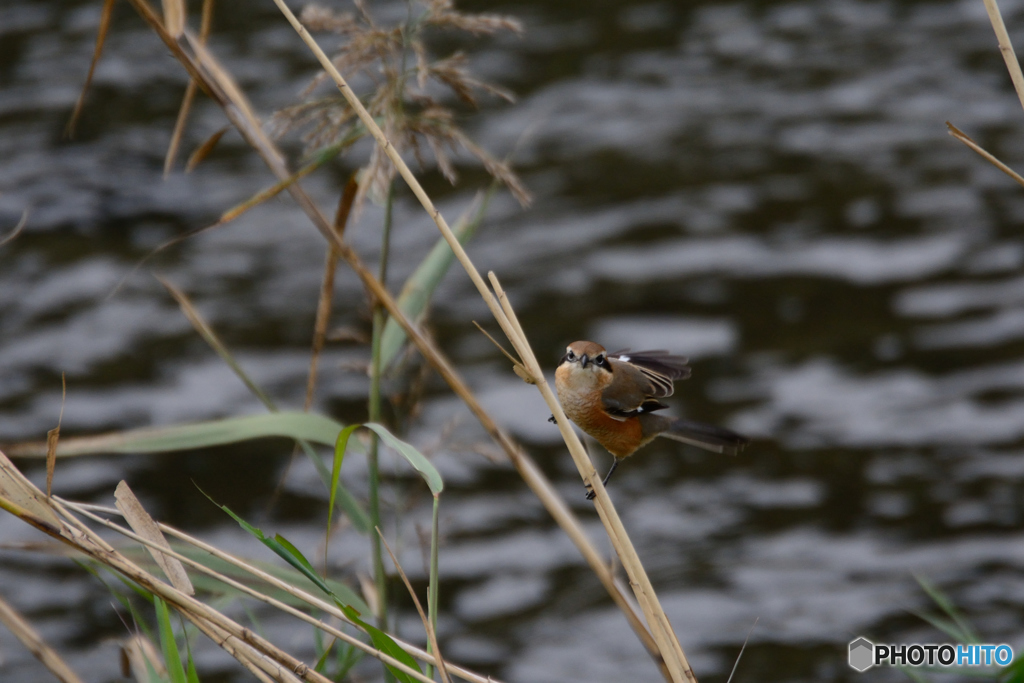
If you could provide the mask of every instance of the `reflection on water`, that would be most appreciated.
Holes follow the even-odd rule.
[[[521,16],[526,35],[465,45],[482,75],[517,91],[516,106],[488,105],[471,123],[475,137],[499,156],[512,151],[538,203],[527,212],[500,198],[470,250],[480,266],[498,271],[536,348],[551,367],[571,339],[592,338],[610,347],[665,347],[692,357],[695,375],[672,400],[675,412],[751,432],[757,444],[733,460],[657,443],[619,470],[611,489],[701,681],[724,680],[752,622],[759,617],[736,681],[854,680],[845,663],[846,643],[858,634],[904,643],[940,637],[905,610],[927,606],[910,573],[923,572],[949,591],[989,641],[1021,645],[1024,554],[1024,296],[1021,189],[946,135],[948,119],[1014,166],[1024,161],[1024,114],[1011,90],[980,0],[793,3],[474,3],[473,7]],[[186,79],[127,6],[119,7],[76,142],[60,138],[91,53],[99,2],[7,2],[0,12],[0,226],[14,226],[24,206],[32,209],[28,231],[0,254],[0,441],[42,437],[60,411],[60,372],[67,372],[66,434],[256,412],[262,407],[194,334],[146,267],[115,288],[142,256],[167,238],[212,222],[224,210],[272,182],[260,163],[231,133],[196,173],[162,179],[162,158]],[[449,656],[511,681],[654,679],[653,666],[574,549],[510,469],[479,454],[483,436],[463,407],[434,382],[409,438],[431,452],[446,478],[441,633]],[[301,404],[324,244],[290,202],[278,199],[230,226],[169,249],[149,266],[186,289],[258,381],[285,407]],[[260,553],[200,497],[191,480],[253,517],[261,515],[290,449],[277,442],[170,457],[104,458],[61,464],[56,491],[108,503],[115,481],[127,477],[154,513],[246,554]],[[489,316],[464,276],[454,273],[442,285],[432,317],[435,333],[488,405],[532,450],[599,540],[603,535],[541,401],[470,323]],[[117,678],[112,638],[125,634],[104,589],[64,562],[4,549],[0,587],[90,681]],[[270,6],[219,2],[215,48],[264,114],[290,101],[312,71],[312,59]],[[318,407],[347,419],[362,418],[365,348],[335,344],[323,359]],[[279,512],[267,522],[307,549],[316,547],[325,497],[310,466],[293,468]],[[393,284],[401,281],[437,237],[429,221],[406,196],[397,209]],[[413,500],[402,527],[405,568],[423,581],[414,521],[428,519],[427,494],[403,478],[396,496]],[[336,324],[366,329],[366,302],[355,278],[343,269],[338,278]],[[42,681],[50,677],[6,632],[0,632],[3,680]],[[349,236],[369,261],[376,259],[380,211],[370,207]],[[332,205],[346,171],[335,168],[304,181],[323,207]],[[332,547],[339,565],[364,570],[365,541],[346,532]],[[222,126],[221,114],[206,101],[196,111],[186,150]],[[455,217],[471,200],[473,185],[452,189],[429,177],[444,212]],[[265,634],[301,651],[309,635],[261,611]],[[1023,42],[1024,5],[1002,3],[1012,37]],[[0,539],[37,540],[36,533],[3,515]],[[353,489],[363,486],[365,466],[355,457],[345,465]],[[199,659],[208,672],[234,670],[217,652]],[[411,611],[399,628],[419,633]]]

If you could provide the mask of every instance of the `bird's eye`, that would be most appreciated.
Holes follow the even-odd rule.
[[[568,350],[568,351],[566,356],[569,361],[574,361],[576,358],[575,354],[572,350]]]
[[[601,354],[595,357],[595,362],[598,366],[602,366],[606,364],[606,360],[605,355]]]

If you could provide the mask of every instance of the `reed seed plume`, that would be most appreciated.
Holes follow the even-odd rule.
[[[406,22],[388,27],[377,23],[363,3],[355,3],[355,12],[339,12],[317,4],[308,5],[301,14],[301,21],[310,31],[332,33],[342,39],[330,60],[342,72],[354,74],[371,86],[361,100],[400,154],[413,156],[421,167],[429,166],[424,150],[429,149],[434,165],[451,184],[457,182],[456,157],[461,151],[478,160],[489,174],[504,184],[524,207],[531,201],[528,191],[506,162],[497,159],[475,143],[459,127],[456,113],[449,104],[451,97],[466,107],[478,108],[480,95],[494,96],[510,102],[515,100],[509,91],[472,76],[466,54],[459,52],[434,58],[426,42],[431,34],[440,31],[457,31],[477,36],[522,31],[521,23],[511,17],[460,12],[447,0],[412,1]],[[297,130],[308,156],[347,138],[368,134],[354,111],[340,95],[312,96],[319,86],[327,81],[325,72],[319,73],[301,93],[302,102],[278,111],[268,124],[270,133],[277,138]],[[357,213],[367,195],[381,204],[397,171],[381,148],[375,147],[363,168],[355,209]]]

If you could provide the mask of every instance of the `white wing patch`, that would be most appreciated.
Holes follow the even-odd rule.
[[[621,355],[617,357],[617,359],[624,362],[628,362],[630,361],[630,357],[626,355]]]

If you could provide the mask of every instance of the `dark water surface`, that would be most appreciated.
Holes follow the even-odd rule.
[[[845,645],[859,634],[883,642],[937,642],[945,638],[907,611],[931,607],[911,575],[923,573],[947,591],[988,641],[1024,645],[1024,265],[1023,190],[946,134],[949,119],[1014,167],[1024,167],[1024,113],[1013,93],[981,2],[817,1],[731,3],[477,2],[465,8],[514,14],[527,25],[524,37],[466,42],[478,72],[518,93],[516,106],[489,103],[466,123],[477,140],[500,156],[511,151],[537,202],[527,211],[501,196],[469,251],[481,268],[498,271],[543,362],[551,369],[568,341],[588,337],[611,347],[664,347],[692,356],[694,375],[671,401],[676,412],[758,436],[755,446],[734,460],[658,443],[620,469],[610,489],[701,681],[725,681],[745,636],[759,617],[735,681],[905,680],[895,671],[851,672]],[[76,141],[60,139],[90,58],[101,3],[49,0],[0,5],[0,227],[13,226],[26,206],[33,212],[25,235],[0,250],[0,442],[42,438],[60,413],[60,373],[68,373],[64,435],[261,412],[261,405],[192,330],[150,270],[184,287],[253,375],[283,407],[301,407],[325,244],[289,199],[274,200],[236,223],[172,248],[109,295],[140,258],[161,241],[213,221],[222,211],[273,182],[262,164],[232,132],[196,173],[161,179],[162,160],[185,82],[183,71],[125,3],[120,5]],[[659,680],[656,670],[570,543],[511,469],[473,451],[484,434],[434,377],[407,438],[434,455],[450,487],[443,501],[441,645],[451,658],[511,682]],[[65,496],[110,504],[115,483],[125,477],[155,515],[247,555],[271,558],[206,501],[191,482],[316,554],[326,497],[311,467],[298,463],[272,516],[263,514],[292,447],[283,440],[179,455],[88,458],[59,464],[54,490]],[[486,403],[528,447],[601,540],[604,536],[541,400],[470,324],[490,318],[464,273],[453,271],[441,287],[431,321],[434,332]],[[119,681],[115,639],[126,633],[106,588],[65,560],[7,549],[0,551],[0,593],[20,608],[88,681]],[[271,2],[218,2],[214,47],[265,116],[292,101],[313,71],[313,61]],[[364,419],[366,347],[334,343],[324,356],[317,408],[346,420]],[[403,563],[424,585],[415,526],[429,524],[428,494],[388,459],[384,469],[402,475],[386,497],[389,511],[401,500]],[[436,238],[436,230],[406,193],[398,203],[391,285],[397,286]],[[52,678],[6,631],[0,631],[0,680],[30,683]],[[367,330],[367,302],[354,276],[339,269],[334,323]],[[485,180],[469,163],[457,189],[430,173],[427,185],[452,220]],[[255,607],[264,634],[309,659],[310,630]],[[332,544],[341,576],[368,571],[365,538],[345,532]],[[376,262],[382,210],[369,207],[349,236],[368,262]],[[337,165],[304,181],[322,206],[331,207],[351,166]],[[222,113],[202,100],[186,137],[186,153],[222,125]],[[204,681],[244,680],[218,650],[198,648]],[[40,540],[38,533],[4,514],[0,537],[7,544]],[[1024,3],[1001,4],[1013,39],[1024,45]],[[345,479],[365,492],[365,464],[351,457]],[[406,610],[398,629],[416,639],[419,621]]]

